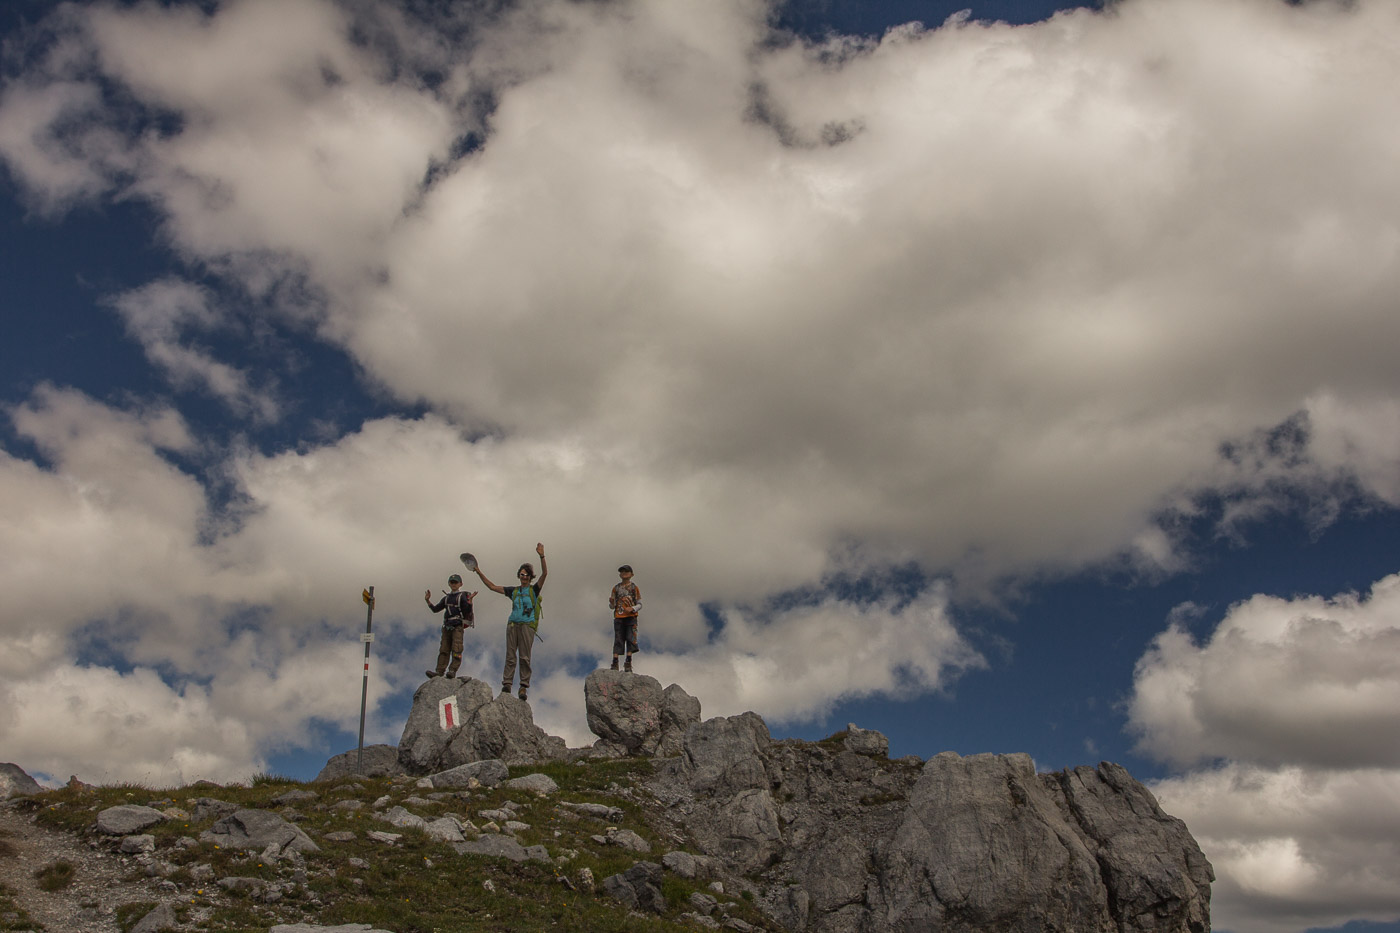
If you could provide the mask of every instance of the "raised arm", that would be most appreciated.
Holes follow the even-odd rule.
[[[478,565],[475,571],[482,582],[489,590],[504,595],[504,588],[493,583],[487,578]]]
[[[548,573],[547,561],[545,557],[544,547],[542,543],[537,543],[536,551],[540,559],[541,567],[541,573],[536,586],[542,588]]]

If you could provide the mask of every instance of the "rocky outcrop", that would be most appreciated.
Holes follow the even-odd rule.
[[[0,763],[0,800],[6,799],[13,796],[28,796],[42,792],[43,788],[30,775],[17,765],[12,763]]]
[[[568,754],[564,740],[547,734],[535,724],[528,704],[510,695],[494,697],[490,686],[476,679],[459,680],[441,677],[425,681],[415,693],[412,707],[398,746],[398,761],[407,773],[418,775],[449,770],[459,765],[480,761],[498,759],[508,764],[522,764],[560,759]]]
[[[358,775],[365,777],[391,777],[407,773],[399,761],[397,746],[378,744],[364,747],[362,757],[359,749],[353,749],[332,757],[317,775],[315,781],[331,781]]]
[[[1210,867],[1182,822],[1164,814],[1150,793],[1116,764],[1038,776],[1028,755],[940,755],[928,761],[886,759],[880,734],[850,729],[838,743],[773,742],[759,716],[748,713],[693,725],[686,733],[681,755],[659,767],[653,790],[706,854],[765,881],[764,909],[787,929],[843,933],[877,929],[991,933],[1029,931],[1100,933],[1205,933],[1209,928]]]
[[[585,681],[586,720],[598,739],[592,748],[573,750],[535,725],[528,705],[477,680],[430,679],[418,688],[400,743],[391,755],[366,749],[366,773],[429,775],[435,790],[495,786],[510,780],[507,766],[584,755],[656,757],[656,769],[646,786],[663,807],[669,830],[691,850],[666,852],[659,865],[644,860],[602,882],[611,895],[637,911],[666,910],[660,882],[666,870],[687,878],[714,874],[750,889],[772,921],[791,931],[854,933],[881,930],[953,933],[1208,933],[1212,869],[1182,822],[1164,813],[1149,791],[1114,763],[1041,775],[1024,754],[889,758],[886,736],[853,724],[824,742],[775,741],[756,713],[700,721],[700,703],[675,684],[664,689],[652,676],[596,670]],[[459,823],[440,834],[460,853],[548,861],[548,850],[493,833],[461,840]],[[570,819],[593,818],[616,823],[623,811],[602,804],[567,801],[558,806]],[[653,846],[634,832],[608,827],[606,841],[646,856]],[[512,790],[546,795],[556,788],[541,774],[511,780]],[[353,751],[329,761],[321,779],[353,771]],[[694,922],[711,926],[709,905],[692,900]],[[412,816],[392,809],[381,816],[399,826]],[[512,826],[510,812],[489,816]],[[245,810],[215,824],[218,831]]]
[[[594,748],[622,755],[669,756],[680,753],[686,729],[700,721],[701,709],[699,702],[675,683],[662,690],[659,680],[649,676],[608,670],[598,670],[589,675],[585,682],[585,704],[589,729],[600,738]]]

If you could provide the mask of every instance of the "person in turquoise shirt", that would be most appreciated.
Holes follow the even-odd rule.
[[[541,569],[538,581],[534,582],[534,567],[528,562],[520,565],[517,574],[520,583],[516,586],[501,587],[495,584],[486,577],[478,564],[476,572],[485,587],[492,591],[506,596],[512,600],[512,609],[507,625],[506,654],[502,680],[502,695],[511,694],[518,663],[519,669],[519,698],[527,701],[531,672],[531,651],[540,616],[540,592],[547,576],[548,570],[543,543],[537,543],[536,551],[540,559]]]

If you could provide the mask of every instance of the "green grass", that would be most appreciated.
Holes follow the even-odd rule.
[[[77,866],[67,860],[59,859],[35,871],[34,875],[40,888],[47,892],[57,892],[70,886],[75,879]]]
[[[121,905],[116,908],[116,918],[118,926],[123,933],[127,933],[152,910],[157,906],[156,902],[133,902]]]
[[[43,925],[32,920],[27,913],[15,901],[16,892],[0,884],[0,930],[9,931],[40,931],[44,929]]]
[[[708,883],[667,875],[662,889],[670,904],[666,916],[635,916],[601,890],[604,879],[644,860],[659,862],[666,851],[681,847],[655,829],[645,794],[621,796],[615,790],[639,785],[654,773],[650,759],[621,759],[511,767],[511,777],[543,772],[560,785],[549,797],[503,787],[453,792],[436,800],[404,779],[348,778],[326,783],[306,783],[262,773],[243,786],[152,789],[126,785],[81,791],[65,788],[35,796],[30,804],[42,824],[76,833],[89,832],[102,808],[120,804],[152,805],[166,812],[176,807],[192,816],[168,820],[145,831],[156,837],[156,858],[173,866],[181,904],[189,910],[191,928],[206,931],[260,931],[278,923],[365,924],[402,933],[573,930],[638,933],[697,929],[677,919],[690,908],[689,897]],[[297,868],[288,862],[264,863],[257,852],[238,852],[196,840],[215,820],[194,820],[194,799],[207,796],[247,807],[284,811],[271,800],[291,789],[314,790],[320,797],[291,805],[301,818],[295,821],[322,849],[304,856],[304,880],[274,904],[225,891],[213,880],[193,881],[208,865],[215,879],[240,875],[279,885],[295,881]],[[504,859],[460,855],[416,829],[398,829],[374,818],[371,803],[387,793],[395,806],[412,796],[428,800],[406,808],[428,820],[448,814],[483,826],[479,812],[517,803],[516,818],[530,826],[515,837],[522,846],[543,845],[554,861],[514,863]],[[562,811],[560,802],[591,802],[619,808],[625,814],[617,826],[636,832],[653,846],[650,854],[638,854],[592,839],[606,834],[607,822]],[[760,929],[774,929],[749,901],[721,896],[733,913]],[[370,829],[400,834],[399,842],[391,847],[367,838]],[[355,841],[332,843],[324,834],[351,829]],[[584,868],[591,870],[597,889],[586,892],[580,874]],[[361,801],[360,810],[336,809],[345,800]],[[350,859],[364,860],[368,867],[355,867]]]

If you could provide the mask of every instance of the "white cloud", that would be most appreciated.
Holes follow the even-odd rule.
[[[174,279],[164,279],[116,296],[111,302],[123,319],[129,332],[142,346],[149,360],[164,371],[176,387],[198,387],[221,399],[237,412],[262,421],[275,420],[279,408],[274,398],[253,388],[245,371],[219,361],[207,350],[188,344],[184,338],[185,333],[217,329],[224,322],[209,306],[210,297],[206,290],[190,283]]]
[[[0,156],[34,203],[53,211],[112,191],[153,204],[178,255],[344,349],[374,386],[431,412],[421,419],[375,419],[346,436],[274,455],[203,447],[172,409],[119,411],[65,389],[43,388],[11,415],[45,460],[0,459],[3,665],[50,685],[69,682],[72,648],[100,621],[102,649],[138,669],[103,688],[224,724],[271,716],[269,730],[231,737],[212,769],[250,767],[277,733],[298,734],[278,704],[342,722],[345,713],[297,686],[333,691],[309,659],[353,618],[362,585],[380,587],[385,690],[410,684],[435,627],[416,601],[469,548],[499,578],[545,540],[552,560],[537,710],[544,724],[582,742],[577,682],[562,665],[607,652],[606,589],[620,560],[633,562],[647,596],[646,663],[720,713],[751,705],[777,720],[815,715],[843,695],[937,689],[978,660],[952,626],[941,587],[907,607],[826,602],[765,616],[769,596],[910,561],[964,593],[1119,560],[1150,574],[1192,565],[1172,517],[1193,517],[1200,494],[1225,496],[1224,530],[1299,502],[1321,523],[1352,503],[1400,505],[1400,389],[1392,356],[1400,340],[1400,217],[1397,12],[1392,3],[1132,0],[1022,28],[966,23],[894,30],[878,42],[770,43],[764,2],[581,4],[536,0],[448,32],[376,4],[235,0],[211,15],[162,5],[66,7],[51,50],[0,92]],[[1251,600],[1204,646],[1171,628],[1142,662],[1133,714],[1147,751],[1179,764],[1232,758],[1230,805],[1306,799],[1276,784],[1293,769],[1343,785],[1368,768],[1388,776],[1397,745],[1391,580],[1366,599]],[[1319,916],[1350,916],[1323,889],[1360,857],[1279,820],[1253,835],[1191,824],[1213,843],[1230,922],[1267,925],[1297,889]],[[165,281],[116,299],[135,337],[175,381],[258,412],[263,370],[199,346],[211,331],[248,322],[242,306]],[[492,680],[504,606],[484,594],[469,665]],[[175,467],[195,453],[243,498],[211,504],[209,479]],[[53,582],[78,572],[85,580],[55,606]],[[725,625],[711,633],[700,603],[718,604]],[[46,719],[23,725],[42,744]]]
[[[1146,570],[1178,571],[1189,561],[1153,518],[1205,488],[1240,498],[1230,517],[1259,514],[1291,483],[1326,498],[1339,486],[1394,503],[1395,449],[1371,442],[1396,420],[1390,347],[1400,336],[1388,297],[1399,283],[1396,188],[1384,158],[1398,143],[1388,97],[1365,92],[1394,82],[1384,4],[1119,3],[1109,15],[1079,10],[1035,27],[968,25],[892,31],[883,41],[765,47],[767,6],[751,1],[678,6],[533,2],[479,25],[460,51],[410,39],[414,26],[394,19],[395,41],[450,77],[432,89],[349,37],[349,14],[328,3],[241,0],[208,17],[188,9],[92,7],[80,21],[103,71],[144,104],[179,115],[179,131],[134,138],[132,192],[163,209],[174,245],[263,293],[282,274],[302,275],[320,300],[299,305],[379,383],[469,426],[615,465],[602,489],[644,473],[668,499],[703,479],[718,495],[746,497],[742,511],[821,550],[856,539],[870,561],[915,559],[983,583],[1007,574],[1072,569],[1127,553]],[[1220,462],[1218,450],[1306,410],[1318,425],[1305,459],[1251,470]],[[209,361],[172,340],[146,344],[156,360],[177,373]],[[421,185],[466,132],[485,132],[485,145]],[[483,127],[465,102],[489,90],[497,104]],[[240,372],[204,367],[235,398]]]
[[[631,505],[596,497],[579,513],[597,465],[536,444],[492,440],[471,445],[440,419],[377,421],[332,445],[269,457],[245,450],[229,467],[244,497],[236,520],[212,518],[200,483],[161,458],[160,449],[190,450],[186,427],[167,409],[135,417],[69,392],[47,389],[12,415],[19,431],[41,447],[50,469],[8,457],[3,467],[6,600],[0,619],[7,647],[0,664],[30,700],[17,712],[13,755],[25,752],[45,770],[110,771],[111,743],[95,740],[76,747],[53,728],[38,698],[87,675],[72,656],[101,670],[123,662],[143,666],[133,675],[103,674],[113,692],[130,692],[135,726],[168,702],[217,726],[200,755],[212,755],[231,740],[222,733],[243,722],[247,734],[219,760],[200,758],[200,766],[243,777],[273,748],[309,739],[312,720],[350,726],[358,694],[347,686],[359,667],[360,588],[376,584],[377,613],[372,706],[417,682],[435,650],[436,621],[418,601],[457,567],[453,554],[470,547],[497,581],[533,552],[521,528],[538,532],[551,559],[544,644],[538,651],[538,722],[578,745],[591,741],[582,713],[582,681],[560,669],[606,657],[612,638],[605,599],[619,561],[632,560],[648,598],[643,637],[647,672],[687,687],[715,715],[755,709],[776,722],[811,720],[845,697],[908,695],[943,688],[964,669],[983,665],[949,620],[946,589],[936,586],[907,606],[879,592],[863,603],[825,599],[782,610],[738,609],[804,583],[826,565],[820,550],[790,546],[775,535],[736,549],[714,530],[699,536],[721,503],[706,495],[676,496],[664,514],[654,508],[668,488],[638,485]],[[506,602],[483,590],[463,672],[496,683]],[[698,610],[714,579],[726,579],[729,608],[713,633]],[[139,758],[140,767],[169,781],[194,766]],[[541,494],[517,507],[510,490],[539,477]],[[545,484],[563,462],[578,474],[570,489]],[[376,740],[395,741],[401,722],[371,724]],[[56,601],[54,567],[74,578]],[[155,669],[173,685],[154,691]],[[188,739],[173,730],[171,754]]]
[[[1327,768],[1400,767],[1400,575],[1377,582],[1366,599],[1347,594],[1330,600],[1312,596],[1289,600],[1260,595],[1233,607],[1205,644],[1198,644],[1181,624],[1160,634],[1138,665],[1129,725],[1140,735],[1139,750],[1183,767],[1219,757],[1277,766],[1288,764]]]
[[[1129,718],[1142,752],[1183,767],[1221,759],[1222,763],[1189,771],[1153,786],[1166,809],[1187,821],[1217,871],[1212,910],[1214,925],[1240,933],[1266,933],[1338,925],[1352,919],[1392,920],[1400,915],[1400,835],[1400,624],[1400,574],[1378,581],[1367,596],[1274,598],[1260,595],[1233,607],[1206,641],[1198,644],[1179,619],[1160,635],[1138,664]]]
[[[1212,891],[1212,923],[1215,928],[1240,933],[1275,933],[1338,926],[1353,920],[1394,921],[1400,914],[1400,844],[1400,770],[1362,768],[1347,770],[1289,766],[1274,768],[1233,762],[1219,768],[1191,773],[1152,785],[1165,810],[1185,820],[1215,868],[1217,878]]]

